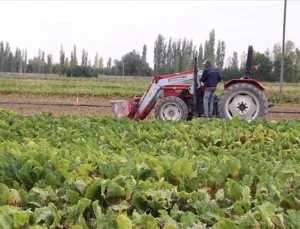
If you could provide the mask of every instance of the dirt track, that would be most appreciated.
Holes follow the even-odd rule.
[[[53,115],[58,115],[69,114],[81,116],[90,115],[112,115],[112,109],[108,107],[104,108],[94,107],[68,106],[52,106],[30,105],[18,105],[14,104],[6,105],[0,104],[0,108],[2,108],[20,113],[20,114],[25,115],[35,114],[44,111],[53,113]],[[52,97],[36,96],[4,95],[0,95],[0,102],[32,102],[61,103],[68,103],[72,104],[76,103],[77,99],[76,97]],[[107,105],[110,105],[110,101],[108,99],[87,97],[79,97],[78,100],[79,104]],[[288,120],[293,119],[300,119],[300,114],[267,114],[267,120],[274,120],[276,121],[284,119]],[[295,110],[300,112],[300,104],[278,104],[269,110]]]

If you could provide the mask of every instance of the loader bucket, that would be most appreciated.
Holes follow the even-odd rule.
[[[116,117],[126,117],[128,116],[130,112],[128,105],[128,101],[124,100],[113,100],[115,101],[111,101],[112,108],[113,112]]]
[[[137,105],[140,99],[139,97],[134,97],[127,101],[128,100],[118,100],[110,101],[111,103],[113,112],[116,117],[126,117],[133,118],[134,114],[136,111]]]

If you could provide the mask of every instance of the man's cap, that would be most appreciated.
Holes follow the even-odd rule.
[[[212,63],[208,60],[205,60],[203,63],[203,65],[207,65],[205,64],[209,65]]]

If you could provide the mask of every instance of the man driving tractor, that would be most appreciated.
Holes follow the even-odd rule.
[[[212,117],[213,113],[214,103],[215,92],[217,87],[217,85],[221,80],[221,78],[217,69],[211,65],[211,62],[207,60],[202,64],[205,66],[201,79],[199,80],[204,83],[204,96],[203,100],[204,112],[204,118]]]

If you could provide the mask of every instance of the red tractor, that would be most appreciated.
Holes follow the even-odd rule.
[[[194,66],[194,70],[166,75],[156,75],[141,98],[136,96],[128,101],[121,100],[115,101],[111,101],[114,113],[118,117],[126,117],[137,120],[144,120],[155,107],[155,117],[162,120],[190,120],[194,117],[201,117],[204,112],[203,105],[204,87],[200,81],[202,74],[202,70],[197,70],[197,60],[195,57]],[[253,120],[258,118],[262,118],[268,113],[268,103],[267,98],[264,93],[264,86],[256,80],[251,78],[253,47],[249,45],[246,67],[246,72],[244,76],[238,79],[234,79],[230,80],[223,85],[225,89],[219,97],[215,96],[214,115],[220,118],[231,119],[236,115],[245,120]],[[163,97],[157,105],[157,103],[163,90]]]

